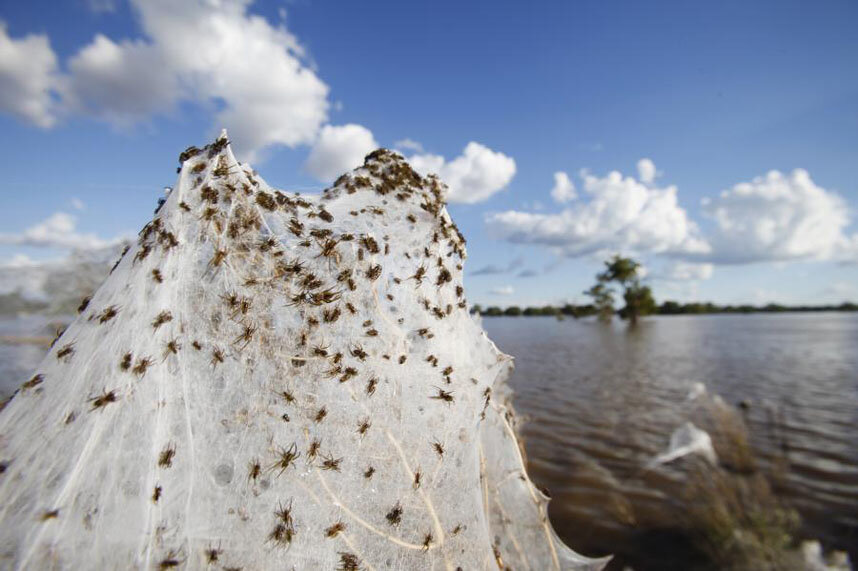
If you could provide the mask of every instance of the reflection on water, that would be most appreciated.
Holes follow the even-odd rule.
[[[666,447],[671,433],[689,417],[688,393],[699,382],[731,404],[744,403],[753,451],[763,470],[768,473],[778,495],[802,514],[802,535],[821,539],[829,547],[849,549],[855,562],[858,538],[858,314],[816,314],[676,316],[649,318],[632,331],[622,322],[609,327],[592,321],[558,321],[552,318],[486,318],[483,325],[500,349],[516,357],[516,369],[512,380],[517,411],[526,419],[522,430],[533,480],[549,489],[553,497],[549,512],[559,534],[575,549],[590,555],[612,553],[642,569],[641,552],[660,548],[650,530],[671,528],[681,494],[663,494],[664,487],[651,485],[655,474],[642,474],[642,468]]]

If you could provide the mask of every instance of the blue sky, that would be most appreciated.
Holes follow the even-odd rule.
[[[420,169],[439,171],[451,184],[450,211],[470,242],[466,282],[471,300],[484,304],[536,304],[578,300],[607,254],[618,251],[643,259],[657,298],[724,302],[826,303],[858,298],[858,33],[858,5],[853,2],[675,2],[433,3],[299,1],[295,2],[73,0],[69,2],[0,2],[0,112],[3,208],[0,212],[0,265],[61,258],[73,246],[96,246],[137,230],[149,218],[161,188],[174,182],[177,154],[188,145],[205,143],[222,126],[228,126],[240,152],[276,187],[306,191],[323,188],[331,173],[347,168],[373,145],[397,147]]]

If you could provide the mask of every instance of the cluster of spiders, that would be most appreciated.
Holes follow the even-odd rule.
[[[260,317],[274,299],[301,315],[304,327],[295,333],[295,355],[286,362],[297,368],[313,364],[306,374],[334,378],[333,386],[352,385],[363,376],[358,395],[369,400],[383,384],[370,368],[374,356],[406,366],[408,353],[381,354],[391,332],[383,323],[362,322],[358,339],[337,339],[338,346],[323,337],[326,331],[360,317],[368,305],[361,292],[401,287],[407,296],[421,291],[420,306],[428,316],[409,333],[424,348],[435,335],[428,323],[449,317],[456,306],[466,308],[463,286],[455,282],[453,267],[460,271],[465,257],[465,238],[443,210],[444,190],[437,177],[421,177],[397,154],[382,149],[367,156],[362,171],[344,175],[316,201],[261,188],[255,177],[225,160],[225,138],[203,149],[189,148],[180,157],[193,181],[193,188],[179,204],[178,216],[195,216],[211,247],[204,279],[226,281],[232,286],[221,295],[213,322],[230,327],[221,346],[209,345],[208,354],[212,368],[220,367],[228,359],[237,359],[254,343],[261,347],[277,338],[275,327]],[[416,201],[419,208],[404,217],[411,224],[433,216],[437,229],[422,250],[401,252],[414,264],[411,275],[393,276],[384,259],[397,245],[390,237],[352,231],[335,232],[329,225],[343,214],[322,205],[343,192],[351,195],[362,190],[382,196],[381,204],[350,212],[350,216],[385,216],[387,200]],[[301,457],[318,469],[335,475],[353,466],[329,450],[323,451],[321,438],[313,437],[308,448],[299,450],[297,441],[275,450],[273,461],[253,457],[247,468],[247,481],[256,482],[267,473],[286,478]],[[165,208],[140,233],[131,266],[144,266],[151,288],[163,284],[170,273],[152,265],[153,251],[168,254],[180,244],[167,222]],[[179,357],[185,343],[199,353],[205,347],[197,340],[161,336],[162,332],[179,330],[169,309],[162,309],[149,318],[150,330],[160,337],[162,361]],[[297,535],[291,502],[279,505],[265,542],[288,549]],[[456,405],[452,365],[438,371],[445,388],[427,383],[425,397],[431,406]],[[151,357],[135,357],[132,351],[121,352],[118,368],[142,378],[155,363]],[[105,390],[90,399],[91,411],[104,410],[124,397],[120,389]],[[329,409],[317,401],[307,416],[310,428],[322,432],[326,422],[331,423]],[[285,216],[283,226],[297,245],[286,245],[269,229],[266,220],[273,212]],[[375,435],[370,411],[356,419],[354,433],[358,443]],[[113,303],[90,313],[89,320],[110,325],[123,309]],[[391,527],[399,527],[406,514],[400,501],[378,516]],[[158,469],[171,469],[176,458],[176,446],[168,443],[157,456]],[[283,406],[302,406],[300,391],[278,390]],[[356,554],[340,552],[340,570],[361,568]],[[347,523],[338,520],[323,530],[331,540],[347,532]],[[73,341],[56,350],[56,359],[69,362],[76,351]],[[178,552],[171,552],[159,563],[162,569],[179,566],[184,560]],[[440,440],[427,441],[440,463],[448,452]],[[411,476],[414,491],[430,484],[418,468]],[[425,533],[418,542],[427,552],[437,544],[432,533]],[[204,552],[209,564],[219,561],[223,550],[211,547]],[[363,465],[361,475],[368,481],[376,474],[376,467]],[[419,360],[439,369],[439,358],[429,354]],[[157,505],[164,492],[159,483],[150,498]],[[24,388],[33,388],[44,380],[38,374]],[[81,302],[80,313],[89,309],[90,298]],[[278,418],[290,422],[290,414],[278,412]],[[387,302],[394,303],[394,295],[386,293]],[[436,302],[428,300],[434,289]]]

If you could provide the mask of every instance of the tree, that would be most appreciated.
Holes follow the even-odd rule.
[[[583,293],[593,298],[593,302],[600,321],[606,322],[610,322],[614,313],[614,306],[613,291],[603,283],[598,283]]]
[[[634,282],[626,287],[623,298],[627,305],[621,311],[621,317],[629,319],[631,325],[635,325],[639,316],[648,315],[654,313],[656,309],[656,305],[650,286],[644,286]]]
[[[642,285],[638,275],[640,264],[632,259],[616,255],[605,263],[606,269],[597,275],[597,284],[584,293],[593,298],[601,320],[610,322],[613,312],[613,291],[608,284],[615,281],[624,289],[623,296],[626,305],[620,312],[621,317],[629,320],[631,325],[635,325],[639,317],[653,313],[656,307],[650,287]]]

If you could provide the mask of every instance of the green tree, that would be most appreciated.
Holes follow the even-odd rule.
[[[621,317],[628,319],[631,325],[635,325],[640,316],[651,314],[657,309],[650,287],[641,284],[639,274],[640,264],[632,259],[616,255],[605,263],[605,270],[597,275],[597,284],[585,293],[594,298],[594,303],[599,311],[600,320],[610,321],[613,311],[613,292],[609,284],[615,282],[623,288],[623,297],[625,305],[620,312]]]
[[[625,318],[629,319],[631,325],[635,325],[639,316],[649,315],[655,312],[656,308],[656,304],[650,287],[635,282],[627,285],[623,296],[626,304],[621,311],[621,316]]]
[[[603,283],[599,282],[583,293],[593,298],[593,304],[600,321],[606,322],[610,322],[614,313],[614,304],[613,291]]]

